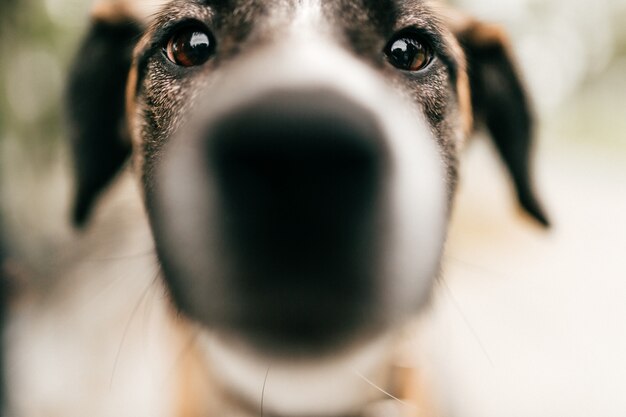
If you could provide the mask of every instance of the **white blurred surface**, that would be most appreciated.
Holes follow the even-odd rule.
[[[605,154],[601,162],[596,155],[548,150],[541,157],[539,184],[554,225],[550,231],[543,231],[526,219],[513,215],[515,208],[511,201],[501,198],[507,191],[498,167],[484,145],[479,143],[470,150],[464,169],[464,185],[460,194],[447,257],[445,277],[438,286],[432,313],[426,317],[428,331],[417,338],[426,338],[425,366],[429,368],[447,415],[469,417],[626,416],[626,239],[626,154]]]

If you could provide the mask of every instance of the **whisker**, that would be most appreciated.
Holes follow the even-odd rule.
[[[449,255],[445,255],[445,260],[455,263],[458,265],[472,269],[476,272],[485,273],[492,276],[499,277],[504,276],[509,274],[501,271],[497,271],[488,267],[481,265],[455,257]]]
[[[454,296],[450,288],[441,275],[438,280],[445,290],[451,302],[455,309],[459,314],[475,340],[485,356],[491,366],[491,367],[495,367],[494,363],[485,346],[479,336],[477,332],[461,308],[460,305]]]
[[[128,278],[128,274],[119,274],[117,277],[103,284],[99,290],[93,294],[93,300],[94,300],[102,296],[116,286],[119,282],[124,280]],[[157,269],[159,267],[157,263]],[[133,259],[138,259],[137,257]],[[105,262],[104,260],[101,261]]]
[[[146,297],[150,290],[157,282],[160,273],[160,269],[155,273],[154,277],[146,287],[140,296],[135,306],[131,312],[129,319],[124,328],[119,346],[117,350],[114,362],[111,376],[110,380],[109,389],[112,389],[113,384],[115,375],[121,352],[125,340],[129,329],[131,324],[143,301]]]
[[[155,302],[155,298],[157,297],[157,293],[161,287],[160,285],[156,285],[159,279],[159,272],[157,272],[157,277],[153,278],[153,282],[145,298],[144,303],[142,322],[145,323],[144,330],[144,339],[148,341],[148,334],[150,326],[149,326]]]
[[[149,250],[149,251],[126,255],[97,258],[86,259],[86,262],[109,262],[129,260],[147,257],[155,254],[154,248]]]
[[[271,368],[271,364],[267,369],[264,379],[263,385],[262,388],[260,406],[260,417],[264,417],[264,401],[266,386],[268,378],[269,373]]]
[[[153,279],[152,286],[153,292],[152,296],[155,297],[157,296],[157,291],[164,289],[161,285],[155,285],[163,277],[161,276],[162,268],[160,263],[157,259],[153,267],[156,269],[156,273]],[[144,314],[144,322],[147,322],[152,310],[154,303],[145,303]]]
[[[416,409],[417,407],[415,404],[409,403],[395,396],[376,384],[361,373],[355,370],[352,370],[353,373],[364,381],[369,385],[388,397],[396,401],[404,406]]]

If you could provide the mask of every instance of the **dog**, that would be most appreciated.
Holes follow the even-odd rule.
[[[440,266],[458,178],[459,159],[465,142],[478,129],[486,129],[510,175],[520,205],[539,225],[549,225],[533,186],[530,169],[533,133],[533,114],[505,35],[498,27],[474,20],[444,6],[423,0],[174,0],[155,6],[147,1],[121,0],[97,3],[91,27],[74,62],[68,90],[68,111],[77,182],[73,218],[78,227],[86,226],[95,201],[129,159],[139,181],[166,287],[178,314],[202,333],[197,355],[211,381],[201,398],[185,398],[180,415],[363,416],[387,395],[410,398],[418,388],[407,382],[395,383],[391,360],[401,329],[425,307]],[[353,384],[353,370],[379,388],[367,390]],[[263,392],[268,378],[272,380],[272,392]],[[197,401],[203,411],[192,412]]]

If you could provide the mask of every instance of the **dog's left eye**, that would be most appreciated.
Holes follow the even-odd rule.
[[[164,49],[166,55],[170,61],[180,66],[187,67],[198,66],[204,64],[213,54],[215,47],[215,42],[213,37],[207,29],[198,25],[191,25],[183,28],[177,31],[168,41]]]
[[[433,52],[430,46],[417,35],[410,33],[406,33],[397,35],[388,43],[385,52],[391,64],[400,69],[413,72],[418,71],[426,67],[432,60],[434,56]]]

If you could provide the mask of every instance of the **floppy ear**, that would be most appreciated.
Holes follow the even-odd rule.
[[[137,24],[129,20],[121,20],[107,21],[99,19],[93,22],[73,63],[67,93],[67,110],[70,127],[70,135],[76,178],[76,187],[72,218],[75,225],[82,226],[86,221],[96,198],[114,177],[127,160],[131,149],[129,134],[125,118],[125,91],[132,58],[132,51],[141,30]]]
[[[523,84],[520,79],[508,46],[508,38],[500,28],[475,21],[468,21],[457,32],[457,36],[466,55],[475,128],[486,128],[492,139],[513,180],[519,202],[526,212],[544,226],[549,226],[549,221],[536,194],[532,181],[530,166],[534,129],[534,120]]]

